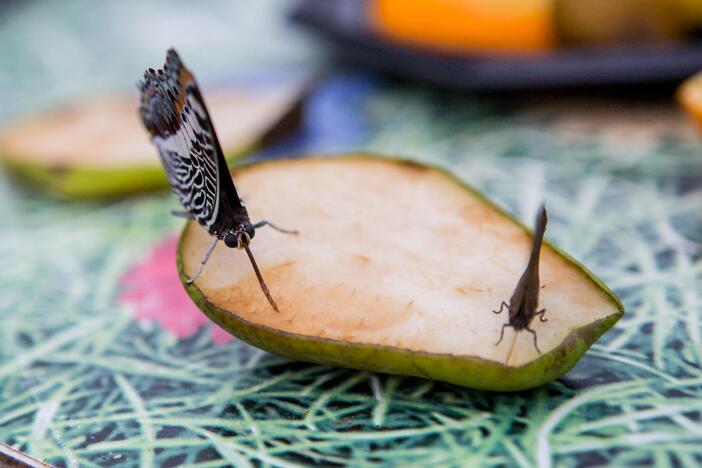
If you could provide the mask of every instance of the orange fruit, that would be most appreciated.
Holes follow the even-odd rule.
[[[553,47],[555,42],[553,22],[553,0],[374,0],[371,5],[371,24],[379,34],[399,42],[446,51],[503,52],[516,53],[537,51]]]
[[[527,53],[551,49],[557,46],[584,46],[674,41],[686,38],[690,30],[702,24],[702,3],[698,0],[437,0],[372,0],[370,7],[370,21],[374,30],[383,37],[408,45],[424,47],[438,51],[467,53]]]
[[[702,130],[702,72],[701,72],[686,80],[678,89],[677,94],[678,100],[682,106]]]

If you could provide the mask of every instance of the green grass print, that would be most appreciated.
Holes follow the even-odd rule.
[[[530,391],[507,394],[473,391],[442,383],[305,364],[273,356],[236,341],[220,347],[212,344],[209,326],[180,341],[155,324],[136,323],[128,306],[117,304],[119,278],[155,244],[178,230],[183,222],[168,215],[176,200],[167,193],[105,203],[63,202],[46,197],[0,172],[0,441],[59,466],[296,466],[302,464],[365,466],[369,464],[405,466],[560,466],[653,464],[698,467],[702,462],[702,144],[669,98],[643,106],[630,99],[593,100],[585,96],[473,97],[429,91],[414,85],[388,85],[355,106],[372,129],[370,137],[359,149],[408,156],[447,167],[529,224],[540,202],[545,199],[551,217],[546,237],[583,262],[620,296],[628,312],[564,378]],[[0,54],[0,83],[8,87],[27,56]],[[21,9],[23,16],[0,32],[29,30],[29,13],[34,6]],[[123,15],[135,17],[139,7],[131,2]],[[64,19],[78,7],[61,4]],[[31,42],[20,42],[26,53],[31,53]]]
[[[179,342],[157,327],[134,323],[127,308],[115,304],[118,278],[154,244],[181,224],[167,215],[174,202],[168,194],[98,205],[52,201],[3,179],[4,203],[0,209],[4,225],[0,247],[5,268],[0,272],[2,328],[0,375],[0,440],[59,465],[164,464],[289,466],[302,463],[345,464],[524,465],[630,464],[645,462],[694,466],[702,462],[702,383],[700,333],[701,266],[699,252],[702,190],[680,190],[678,179],[700,175],[702,149],[695,140],[679,138],[673,149],[656,132],[629,170],[622,160],[605,157],[606,152],[626,151],[627,141],[612,149],[612,127],[593,130],[572,139],[547,120],[530,115],[518,102],[507,112],[498,111],[497,101],[486,99],[451,104],[449,96],[403,87],[378,94],[361,107],[368,120],[379,124],[365,149],[412,155],[450,168],[524,219],[529,219],[543,198],[553,214],[548,236],[590,267],[621,295],[628,313],[565,378],[535,390],[511,394],[480,392],[428,381],[315,366],[274,357],[238,342],[213,347],[208,329]],[[524,145],[527,156],[513,149]]]

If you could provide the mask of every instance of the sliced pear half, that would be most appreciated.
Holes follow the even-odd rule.
[[[0,133],[0,154],[7,166],[26,178],[49,190],[66,197],[109,197],[167,187],[167,182],[157,155],[138,117],[138,96],[116,95],[87,98],[55,108],[8,126]],[[290,124],[296,115],[305,87],[301,80],[267,86],[231,87],[213,90],[205,93],[205,98],[227,159],[231,161],[250,151],[268,137]]]
[[[507,391],[536,387],[564,374],[623,313],[622,305],[612,292],[575,260],[549,244],[543,244],[540,263],[541,276],[540,307],[546,308],[548,322],[532,321],[542,354],[535,349],[532,335],[507,328],[500,346],[496,343],[507,314],[494,315],[502,301],[508,301],[525,267],[532,241],[529,231],[474,190],[441,169],[363,154],[266,162],[238,169],[233,177],[254,221],[264,218],[286,228],[299,230],[300,235],[286,235],[267,228],[259,229],[250,246],[281,313],[276,313],[268,303],[244,252],[218,244],[198,281],[188,286],[184,281],[195,273],[212,237],[194,221],[186,224],[178,248],[179,273],[191,298],[212,320],[242,340],[279,355],[324,364],[435,379],[479,389]]]

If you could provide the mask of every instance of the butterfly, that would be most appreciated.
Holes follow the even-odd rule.
[[[285,234],[297,234],[297,231],[281,229],[265,219],[253,224],[245,207],[237,192],[226,163],[222,149],[200,90],[191,71],[187,69],[175,49],[168,49],[164,69],[155,70],[151,68],[145,71],[143,79],[138,85],[141,95],[139,111],[140,117],[157,149],[171,187],[185,208],[185,212],[173,212],[174,215],[196,220],[213,236],[213,240],[202,258],[198,272],[186,281],[190,285],[199,277],[218,242],[222,240],[227,247],[245,250],[264,294],[275,311],[279,312],[249,247],[257,229],[265,225]]]
[[[515,331],[526,330],[534,336],[534,345],[537,351],[541,353],[538,346],[536,332],[529,327],[533,318],[538,316],[541,322],[549,321],[544,315],[547,309],[538,310],[540,282],[539,277],[539,257],[547,222],[546,208],[542,205],[537,216],[532,249],[527,266],[519,280],[510,300],[509,304],[503,300],[499,310],[492,312],[499,315],[506,307],[509,313],[508,323],[503,324],[497,346],[503,340],[505,327],[512,327]]]

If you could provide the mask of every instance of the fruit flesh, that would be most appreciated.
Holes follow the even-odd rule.
[[[201,295],[201,306],[214,308],[254,327],[279,332],[294,341],[298,337],[404,352],[495,363],[500,367],[521,368],[543,357],[534,348],[532,335],[506,330],[503,342],[495,347],[500,328],[508,316],[493,314],[503,300],[508,300],[525,266],[531,244],[530,234],[497,208],[441,171],[417,165],[361,156],[338,158],[317,158],[261,164],[238,171],[234,179],[254,221],[264,217],[280,226],[300,230],[300,236],[286,236],[265,228],[258,231],[251,247],[281,312],[277,315],[267,303],[244,254],[219,244],[190,294]],[[619,302],[581,267],[546,244],[541,256],[541,307],[547,308],[548,323],[532,322],[544,356],[555,350],[562,355],[564,343],[578,339],[578,332],[593,323],[608,322],[607,329],[622,312]],[[190,222],[183,233],[179,254],[183,275],[193,274],[210,239],[205,230]],[[306,356],[310,361],[335,363],[329,356]],[[284,354],[289,345],[272,349]]]

